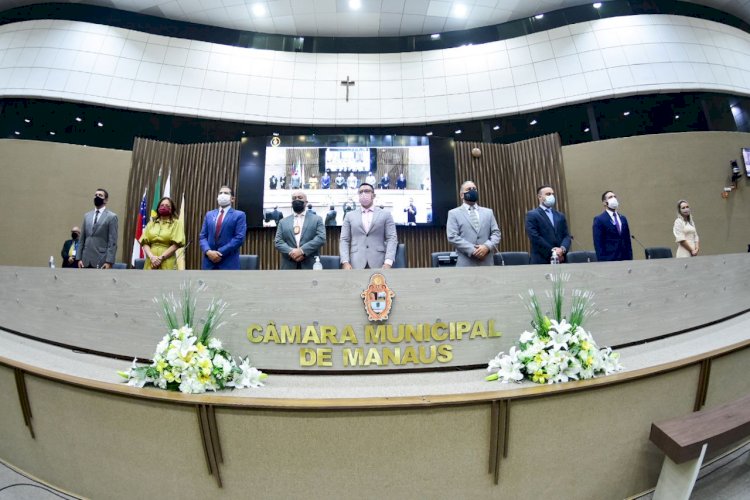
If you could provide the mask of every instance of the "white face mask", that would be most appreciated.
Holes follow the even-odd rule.
[[[224,193],[220,193],[217,198],[217,203],[218,201],[219,206],[224,207],[228,206],[230,204],[231,200],[231,195]]]
[[[607,202],[608,207],[612,210],[614,210],[618,208],[619,206],[619,202],[616,197],[611,197]]]
[[[555,196],[553,195],[549,195],[545,197],[543,201],[543,205],[549,208],[553,207],[555,205],[556,201]]]

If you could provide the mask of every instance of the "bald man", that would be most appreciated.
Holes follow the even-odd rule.
[[[458,254],[457,267],[482,266],[489,266],[494,264],[493,257],[501,238],[501,233],[492,210],[478,205],[479,194],[476,185],[471,181],[465,181],[460,188],[460,194],[463,201],[462,205],[449,211],[447,225],[447,237],[449,242],[453,244]]]
[[[280,255],[280,269],[312,269],[313,265],[321,247],[325,244],[326,238],[325,226],[321,217],[307,210],[308,202],[306,194],[302,191],[297,190],[292,193],[292,204],[293,214],[282,219],[277,228],[275,240],[275,246]]]

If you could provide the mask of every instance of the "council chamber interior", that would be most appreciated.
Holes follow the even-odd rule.
[[[188,485],[194,494],[242,497],[259,490],[274,498],[363,496],[521,498],[630,498],[656,488],[665,452],[648,439],[652,423],[723,408],[748,396],[748,283],[750,228],[750,9],[717,1],[564,1],[503,7],[500,2],[466,2],[459,18],[452,2],[361,2],[361,11],[346,3],[246,2],[209,11],[179,0],[175,11],[155,2],[138,12],[122,1],[41,3],[22,0],[0,11],[0,202],[4,242],[0,247],[0,311],[1,461],[51,488],[85,498],[147,495]],[[480,205],[493,210],[502,234],[498,254],[530,252],[524,215],[539,205],[537,186],[552,185],[572,236],[571,252],[593,252],[592,219],[602,212],[602,191],[616,191],[632,234],[633,261],[560,264],[572,288],[594,291],[598,313],[586,321],[599,343],[619,351],[623,371],[589,380],[552,384],[486,382],[487,364],[498,352],[508,352],[530,323],[522,298],[532,288],[543,298],[555,268],[498,260],[489,268],[434,267],[434,255],[454,250],[446,236],[447,211],[460,205],[459,186],[468,179],[479,187]],[[269,375],[264,387],[191,395],[125,385],[117,374],[135,358],[148,363],[165,330],[154,312],[153,299],[188,282],[202,284],[209,295],[225,299],[232,314],[218,333],[225,345]],[[320,255],[337,256],[345,205],[357,201],[357,186],[375,180],[375,204],[393,215],[402,254],[398,268],[381,271],[395,295],[388,320],[369,321],[362,303],[373,270],[280,271],[273,212],[291,215],[291,193],[301,188],[318,216],[336,210]],[[159,174],[183,206],[186,271],[152,273],[133,268],[133,241],[144,191],[151,202]],[[59,269],[60,248],[102,187],[109,191],[109,208],[119,216],[117,260],[125,268],[106,271]],[[235,207],[247,213],[248,228],[240,253],[255,256],[255,271],[202,271],[199,232],[222,184],[235,189]],[[643,247],[677,249],[672,227],[678,199],[689,200],[700,236],[700,256],[689,259],[647,259]],[[274,341],[275,328],[319,335],[309,343]],[[746,442],[746,436],[707,450],[704,462],[719,459]],[[400,331],[441,332],[447,338],[397,338]],[[411,224],[405,211],[413,202],[417,219]]]

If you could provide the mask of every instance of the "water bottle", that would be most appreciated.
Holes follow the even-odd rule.
[[[312,270],[323,270],[323,267],[321,262],[320,261],[320,257],[316,255]]]
[[[556,251],[554,250],[552,250],[551,255],[550,264],[554,265],[559,264],[559,259]]]
[[[50,256],[49,261],[49,266],[52,270],[53,269],[55,268],[54,257],[52,256]]]

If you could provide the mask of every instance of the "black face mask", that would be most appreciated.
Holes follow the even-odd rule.
[[[71,234],[71,238],[74,240],[77,240],[79,236],[79,233],[72,232]]]
[[[295,213],[299,213],[298,214],[303,212],[306,206],[306,202],[302,200],[293,200],[292,203],[292,207]]]
[[[97,196],[95,196],[94,199],[94,203],[97,208],[99,208],[103,206],[105,202],[105,200],[104,199]]]
[[[464,200],[468,202],[472,202],[475,203],[477,202],[479,197],[478,192],[477,190],[470,190],[464,193]]]

